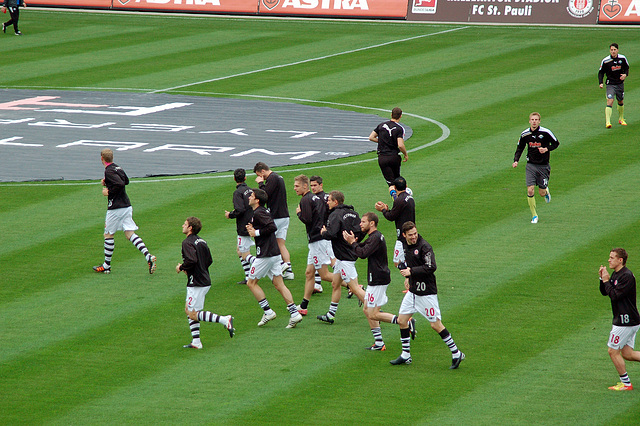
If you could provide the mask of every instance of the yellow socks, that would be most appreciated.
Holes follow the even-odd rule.
[[[606,124],[607,128],[611,127],[611,123],[612,107],[610,106],[606,106],[605,108],[605,112]]]
[[[528,197],[528,203],[533,217],[537,216],[536,208],[536,204],[535,195],[534,196]]]

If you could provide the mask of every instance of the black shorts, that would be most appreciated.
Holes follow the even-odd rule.
[[[380,154],[378,157],[378,163],[384,177],[388,185],[392,185],[395,179],[400,176],[400,167],[402,162],[402,158],[397,154]]]

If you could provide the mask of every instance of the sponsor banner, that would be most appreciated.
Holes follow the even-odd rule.
[[[266,14],[291,15],[313,15],[328,16],[351,17],[376,17],[399,18],[406,18],[407,12],[407,0],[259,0],[259,14]]]
[[[595,0],[409,0],[408,20],[444,21],[457,22],[532,23],[541,24],[595,24],[597,16]],[[640,2],[640,0],[622,0],[626,1],[635,1]]]
[[[232,13],[257,14],[258,8],[257,0],[112,0],[112,5],[113,9],[155,10],[184,12]]]
[[[62,6],[67,7],[90,8],[102,8],[106,9],[111,8],[112,4],[112,0],[35,0],[26,2],[30,6]]]
[[[601,0],[601,1],[598,19],[598,23],[602,24],[615,23],[640,23],[640,0]]]

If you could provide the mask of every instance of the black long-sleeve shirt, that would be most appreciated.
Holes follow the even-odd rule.
[[[386,242],[383,235],[380,231],[377,230],[370,233],[366,239],[362,242],[354,242],[352,245],[356,255],[360,258],[368,260],[368,271],[367,279],[368,285],[374,286],[377,285],[387,285],[391,282],[390,275],[390,271],[388,267],[388,259]]]
[[[128,176],[126,174],[123,169],[114,163],[111,163],[105,167],[104,176],[104,181],[105,185],[108,190],[108,210],[123,208],[131,206],[130,201],[126,192],[125,187],[129,182]]]
[[[208,269],[212,263],[212,259],[210,251],[206,241],[202,239],[196,234],[190,234],[182,241],[182,256],[183,262],[180,269],[186,272],[188,277],[187,287],[206,287],[211,285],[211,281]]]
[[[283,178],[275,172],[271,172],[264,181],[259,183],[259,188],[264,190],[267,194],[268,197],[266,205],[274,219],[285,218],[290,217],[288,210],[286,191],[286,186]]]
[[[618,271],[611,274],[609,281],[604,282],[600,279],[600,291],[602,295],[610,297],[613,314],[613,319],[612,324],[616,326],[634,326],[640,324],[640,315],[637,308],[636,301],[636,281],[632,272],[625,266]]]
[[[297,215],[301,222],[305,224],[308,240],[310,243],[322,240],[322,236],[320,234],[321,229],[325,223],[326,210],[329,208],[323,198],[316,195],[311,192],[307,192],[300,200],[300,211]]]
[[[403,224],[408,221],[415,222],[415,199],[405,191],[399,193],[393,203],[391,210],[383,210],[382,213],[387,220],[395,222],[397,240],[404,242],[405,240],[401,231]]]
[[[281,253],[277,243],[275,233],[277,229],[272,217],[265,207],[259,205],[253,212],[253,216],[250,222],[259,235],[255,235],[256,251],[256,257],[261,258],[271,257],[280,255]]]
[[[405,252],[405,263],[410,269],[411,274],[409,277],[410,286],[409,291],[417,295],[424,295],[437,294],[437,289],[435,272],[437,268],[433,249],[431,245],[418,234],[418,239],[415,245],[409,245],[405,242],[403,245]]]
[[[355,261],[357,257],[353,248],[344,238],[342,234],[343,230],[354,232],[357,238],[361,237],[361,231],[355,232],[355,222],[360,223],[360,219],[358,213],[354,211],[351,205],[340,204],[331,210],[326,226],[326,230],[321,234],[323,238],[331,241],[334,254],[337,259],[344,261]]]
[[[238,184],[233,194],[233,200],[234,210],[229,213],[229,218],[236,218],[237,234],[240,236],[249,236],[246,226],[250,221],[253,214],[253,210],[249,205],[249,197],[253,191],[247,186],[247,184],[243,182]]]
[[[606,73],[606,85],[614,85],[623,84],[625,81],[620,79],[621,74],[629,75],[629,63],[624,55],[618,54],[616,58],[613,58],[609,55],[602,60],[598,74],[599,84],[603,84],[604,76]]]
[[[530,163],[540,165],[549,165],[550,151],[554,150],[559,146],[559,142],[553,133],[548,129],[540,126],[535,130],[527,129],[521,133],[521,136],[518,142],[513,161],[518,162],[526,146],[527,148],[527,161]],[[548,148],[548,151],[544,153],[540,153],[538,148]]]

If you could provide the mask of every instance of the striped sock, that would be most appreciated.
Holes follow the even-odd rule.
[[[189,324],[192,336],[193,342],[193,343],[197,344],[200,343],[200,324],[198,321],[194,321],[189,319]]]
[[[331,319],[335,318],[338,307],[338,303],[331,302],[329,310],[327,314],[327,316],[330,320]]]
[[[298,312],[296,305],[294,304],[296,303],[292,303],[287,305],[287,309],[289,310],[290,314],[292,317],[299,313]]]
[[[620,376],[620,379],[622,383],[626,386],[631,386],[631,382],[629,377],[627,373],[625,371],[625,374]]]
[[[461,356],[459,351],[451,335],[445,327],[439,334],[444,342],[449,348],[452,353],[452,356],[455,358]]]
[[[322,281],[319,273],[318,270],[315,270],[315,274],[314,276],[315,282],[315,286],[317,286],[321,285],[321,281]]]
[[[384,346],[384,342],[382,337],[381,328],[379,327],[375,327],[377,328],[372,328],[371,331],[373,335],[375,344],[375,346],[379,347]]]
[[[269,303],[266,298],[258,302],[260,306],[264,311],[266,314],[270,314],[273,312],[271,308],[270,307]]]
[[[114,249],[115,243],[113,238],[105,238],[104,243],[104,249],[105,261],[103,266],[106,268],[110,268],[110,266]]]
[[[246,260],[243,260],[241,256],[240,259],[240,261],[245,275],[245,279],[248,279],[248,277],[250,269],[250,262]]]
[[[401,338],[402,352],[401,356],[404,360],[410,358],[410,330],[411,329],[408,328],[404,329],[400,329],[401,334]]]
[[[393,324],[398,324],[398,317],[395,315],[394,315],[391,322]]]
[[[220,323],[220,316],[212,312],[206,311],[201,311],[199,312],[198,313],[198,320],[208,322],[216,322]]]
[[[134,246],[144,255],[147,261],[149,261],[151,257],[151,256],[143,241],[137,234],[133,233],[129,239]]]

